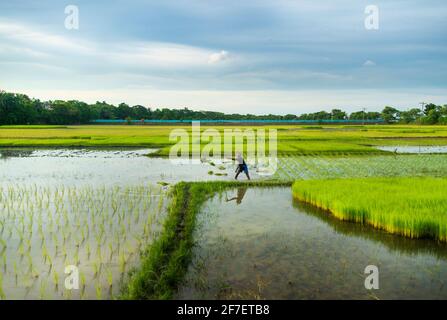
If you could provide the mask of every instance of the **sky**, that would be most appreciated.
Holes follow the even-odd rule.
[[[105,101],[116,104],[123,102],[133,105],[140,104],[153,108],[162,107],[258,114],[298,114],[340,108],[350,112],[365,108],[370,111],[377,111],[388,105],[404,109],[418,106],[419,102],[447,103],[447,2],[443,0],[313,0],[125,0],[94,1],[90,0],[18,0],[12,1],[0,0],[0,90],[22,93],[44,100],[75,99],[88,102]],[[79,29],[66,28],[66,19],[73,15],[64,11],[69,4],[79,9]],[[378,30],[364,27],[372,12],[364,10],[374,4],[378,10]]]

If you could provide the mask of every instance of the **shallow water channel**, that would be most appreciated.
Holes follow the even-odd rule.
[[[240,188],[217,195],[206,203],[198,218],[198,225],[195,232],[196,245],[193,251],[193,260],[177,296],[181,299],[410,299],[447,299],[447,246],[433,241],[407,239],[353,223],[339,221],[324,212],[293,200],[290,188],[248,189]],[[369,265],[376,265],[379,271],[379,290],[365,290],[365,268]]]

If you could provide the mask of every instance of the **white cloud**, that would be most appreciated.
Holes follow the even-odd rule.
[[[74,68],[79,65],[95,63],[99,67],[103,67],[113,71],[128,67],[139,68],[168,69],[177,68],[206,68],[210,63],[215,64],[228,58],[228,52],[222,51],[217,53],[211,49],[174,43],[160,42],[129,42],[125,41],[109,43],[88,41],[44,32],[36,29],[36,27],[17,23],[0,22],[0,53],[12,52],[7,48],[14,48],[15,53],[25,54],[36,62],[41,58],[55,56],[54,64],[61,62],[65,64],[64,55],[60,55],[60,51],[71,56],[70,63]]]
[[[119,47],[114,48],[114,52],[107,53],[106,56],[113,60],[114,62],[127,65],[131,64],[146,67],[168,68],[185,67],[203,67],[209,62],[209,58],[212,54],[212,51],[208,49],[171,43],[145,42],[146,43],[120,44]]]
[[[229,58],[229,54],[227,51],[223,50],[221,51],[216,53],[212,53],[210,56],[209,54],[208,63],[213,64],[221,62],[226,60]]]
[[[0,38],[22,44],[22,46],[27,47],[32,46],[40,48],[44,48],[50,50],[55,50],[53,49],[70,51],[74,53],[89,53],[93,50],[89,46],[63,36],[37,31],[35,27],[14,23],[4,22],[0,22]]]
[[[50,57],[48,54],[40,51],[15,45],[3,44],[0,47],[0,55],[4,54],[5,55],[13,55],[16,57],[20,55],[25,57],[32,58],[46,58]]]
[[[375,66],[376,64],[374,61],[370,60],[366,60],[363,64],[363,66],[368,67]]]

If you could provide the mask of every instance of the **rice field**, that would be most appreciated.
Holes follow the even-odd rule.
[[[278,169],[274,176],[275,178],[285,180],[308,179],[352,178],[373,177],[405,177],[434,176],[443,177],[447,176],[447,155],[432,155],[422,154],[420,155],[372,156],[344,156],[340,157],[328,156],[318,156],[280,157],[278,160]]]
[[[178,288],[174,285],[188,264],[189,247],[195,240],[192,236],[193,221],[183,219],[194,216],[208,196],[224,189],[219,183],[233,178],[233,164],[203,163],[199,166],[175,166],[164,157],[173,143],[169,141],[169,132],[179,126],[69,126],[65,127],[36,127],[0,128],[0,146],[12,146],[0,154],[0,299],[102,299],[127,298],[125,290],[131,288],[129,297],[171,298]],[[249,185],[275,183],[290,185],[294,180],[293,194],[297,198],[332,211],[337,218],[371,224],[375,227],[414,238],[427,237],[447,242],[446,201],[442,192],[447,186],[447,154],[400,154],[379,150],[377,146],[393,146],[447,145],[447,127],[389,126],[328,127],[276,126],[278,133],[278,169],[274,176],[261,176],[262,168],[249,167],[254,179]],[[154,157],[146,157],[148,153],[83,150],[20,150],[16,146],[103,146],[137,146],[157,148]],[[67,290],[65,266],[75,265],[79,271],[79,290]],[[175,190],[185,189],[181,198],[170,197],[166,202],[168,183]],[[206,184],[178,184],[179,181],[211,180],[223,181]],[[187,228],[186,233],[178,232],[179,228]],[[147,283],[155,290],[148,292]],[[290,200],[290,188],[288,193],[285,202]],[[171,219],[167,211],[168,205],[171,209]],[[245,180],[237,183],[245,186]]]
[[[140,253],[148,247],[157,236],[164,215],[165,203],[165,193],[161,187],[151,185],[137,186],[90,187],[86,186],[47,186],[35,185],[29,186],[12,185],[0,187],[0,299],[110,299],[120,293],[120,286],[126,280],[128,272],[138,265]],[[67,290],[65,284],[66,279],[71,273],[65,274],[65,266],[75,265],[78,269],[79,290]]]
[[[397,234],[412,238],[426,238],[447,242],[447,200],[445,190],[447,190],[447,178],[423,178],[385,178],[333,179],[297,181],[293,184],[292,190],[294,198],[311,204],[328,211],[338,218],[365,224]]]
[[[392,145],[410,145],[414,146],[425,145],[447,145],[447,126],[421,126],[399,125],[379,126],[375,125],[357,126],[312,126],[290,125],[255,126],[212,126],[201,125],[201,131],[211,128],[223,133],[225,129],[277,129],[278,154],[282,155],[347,154],[385,154],[375,146]],[[184,125],[179,126],[153,125],[140,126],[136,125],[85,125],[83,126],[0,126],[0,146],[5,147],[67,147],[71,146],[84,147],[131,147],[140,146],[158,148],[157,156],[167,157],[171,146],[176,143],[168,138],[173,129],[184,129],[190,132],[192,126]],[[203,141],[204,146],[207,141]]]

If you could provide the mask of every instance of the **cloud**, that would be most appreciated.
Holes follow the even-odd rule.
[[[77,41],[72,40],[67,37],[48,33],[36,30],[36,27],[16,23],[4,22],[0,22],[0,37],[13,42],[22,44],[22,46],[32,46],[42,48],[49,50],[61,50],[70,51],[74,53],[91,53],[92,49],[88,46]]]
[[[170,43],[147,42],[134,44],[130,43],[122,44],[113,52],[107,53],[107,56],[117,63],[128,64],[132,64],[145,67],[168,68],[168,69],[180,67],[204,67],[212,58],[212,63],[224,60],[228,53],[222,50],[216,57],[209,49]]]
[[[148,41],[128,41],[124,40],[111,42],[103,41],[80,40],[74,37],[63,36],[42,31],[33,26],[17,23],[4,22],[0,21],[0,54],[15,53],[15,59],[18,53],[28,56],[31,62],[38,62],[42,58],[54,57],[53,64],[61,63],[67,65],[63,55],[59,55],[61,51],[71,56],[70,63],[74,70],[80,66],[95,63],[98,68],[108,68],[111,72],[128,68],[143,70],[151,69],[156,70],[171,70],[175,68],[186,69],[206,68],[210,63],[214,64],[226,60],[228,56],[228,51],[221,51],[217,53],[212,49],[176,43]],[[88,55],[88,59],[84,56]]]
[[[374,61],[370,60],[366,60],[363,64],[364,67],[368,67],[375,66],[376,64]]]
[[[364,4],[354,0],[346,0],[336,4],[332,1],[291,0],[227,1],[215,5],[205,0],[134,1],[129,5],[123,0],[115,1],[109,6],[103,6],[93,1],[77,0],[81,10],[81,31],[67,31],[63,25],[64,16],[62,8],[55,0],[37,2],[23,11],[24,1],[0,2],[0,87],[48,90],[79,90],[77,99],[87,99],[90,91],[102,90],[98,97],[132,102],[133,97],[141,103],[172,106],[185,104],[196,107],[219,107],[222,112],[240,102],[236,107],[263,105],[268,112],[268,105],[280,112],[293,109],[294,101],[302,101],[302,105],[312,108],[340,105],[382,105],[381,101],[356,98],[349,90],[392,89],[406,96],[393,95],[383,101],[389,105],[407,98],[407,93],[420,88],[433,89],[446,87],[447,62],[444,58],[447,48],[447,41],[445,36],[447,4],[439,0],[428,0],[430,6],[422,6],[414,0],[407,6],[403,1],[385,2],[381,5],[381,28],[379,32],[370,32],[364,29]],[[314,90],[315,96],[300,100],[298,95],[291,94],[292,100],[284,102],[288,94],[288,90]],[[285,90],[280,94],[264,95],[253,91]],[[236,91],[237,101],[230,101],[229,91]],[[416,25],[407,23],[410,17],[421,22]],[[345,90],[336,96],[330,90]],[[416,100],[429,101],[429,97],[422,96]],[[118,91],[133,88],[129,91]]]
[[[209,55],[208,62],[210,64],[214,64],[227,60],[229,57],[229,53],[226,51],[222,50],[222,51],[215,53],[211,53],[213,54]]]

